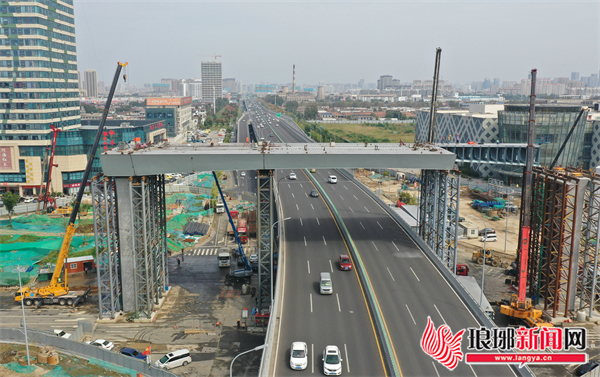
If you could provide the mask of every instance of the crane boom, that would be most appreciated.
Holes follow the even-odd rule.
[[[66,229],[66,233],[61,246],[52,278],[49,286],[43,287],[37,291],[42,296],[52,295],[56,296],[68,293],[69,289],[66,283],[66,274],[64,284],[59,284],[58,280],[61,274],[64,263],[68,253],[75,230],[75,223],[87,181],[88,181],[98,145],[101,137],[112,100],[122,68],[129,64],[119,62],[117,68],[107,99],[102,116],[100,124],[98,128],[94,142],[89,152],[89,156],[82,180],[75,200],[73,204],[72,212]]]

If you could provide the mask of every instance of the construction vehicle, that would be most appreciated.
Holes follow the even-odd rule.
[[[533,168],[535,133],[535,93],[537,69],[531,70],[531,89],[528,130],[526,162],[524,173],[522,193],[522,204],[519,247],[518,254],[518,294],[511,297],[510,305],[501,305],[501,313],[510,317],[523,320],[526,324],[532,327],[552,327],[552,324],[544,321],[542,317],[542,311],[533,307],[531,299],[526,297],[528,263],[530,242],[531,218],[531,208],[533,177]]]
[[[39,305],[43,303],[49,303],[68,304],[72,299],[67,281],[67,274],[63,269],[75,230],[75,223],[86,185],[89,179],[97,148],[101,137],[112,100],[118,81],[121,69],[128,64],[118,62],[117,69],[107,99],[101,121],[97,131],[93,145],[89,152],[89,156],[83,176],[70,216],[66,229],[66,233],[61,246],[57,259],[56,265],[49,285],[44,287],[37,288],[23,287],[15,294],[15,301],[20,302],[24,300],[33,304]],[[74,306],[85,298],[78,297],[72,301]],[[61,282],[61,275],[64,275],[64,280]],[[127,76],[123,75],[125,81]]]
[[[244,269],[234,270],[231,274],[227,274],[225,278],[225,284],[242,283],[249,282],[253,274],[253,270],[246,257],[243,248],[242,243],[238,234],[237,229],[234,223],[230,212],[228,207],[217,177],[215,172],[213,170],[213,174],[221,199],[222,203],[224,204],[225,210],[228,216],[229,220],[230,227],[232,228],[238,247],[238,260],[240,257],[243,262]]]
[[[48,212],[52,212],[56,207],[56,203],[54,199],[50,196],[50,186],[52,178],[52,171],[53,167],[59,167],[54,162],[55,151],[57,142],[57,136],[58,132],[62,132],[62,130],[50,125],[53,132],[53,140],[51,152],[48,166],[47,179],[45,190],[43,188],[44,175],[42,172],[42,181],[40,185],[40,194],[38,200],[38,206],[37,211],[39,212],[41,203],[43,203],[43,210]],[[45,172],[45,168],[43,166],[42,171]],[[52,205],[48,206],[49,202]],[[45,157],[44,159],[44,166],[45,164]]]
[[[486,264],[490,264],[494,267],[499,267],[502,263],[502,262],[501,258],[496,255],[492,254],[492,250],[488,249],[486,250],[485,251],[485,260]],[[472,253],[472,261],[476,262],[479,264],[483,264],[484,262],[484,249],[480,249],[482,250]]]

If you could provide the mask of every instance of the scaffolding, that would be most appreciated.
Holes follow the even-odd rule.
[[[457,258],[457,248],[456,250],[458,230],[460,172],[455,171],[431,170],[421,170],[421,196],[419,214],[419,233],[421,237],[449,270],[455,271]]]
[[[258,217],[259,215],[257,234],[259,262],[258,275],[259,282],[258,283],[258,308],[259,312],[271,305],[272,300],[271,293],[274,282],[273,275],[273,258],[271,250],[272,232],[274,209],[273,186],[273,170],[258,170],[257,175],[258,187]]]
[[[121,302],[121,289],[120,274],[119,253],[117,232],[118,226],[117,222],[116,201],[113,178],[105,177],[99,180],[94,178],[91,183],[91,190],[92,194],[97,268],[99,312],[99,318],[115,318],[118,312],[122,311]]]

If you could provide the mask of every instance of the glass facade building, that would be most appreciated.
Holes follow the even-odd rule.
[[[86,159],[81,136],[78,131],[81,124],[73,0],[22,0],[17,2],[0,2],[0,148],[2,152],[0,158],[0,192],[10,190],[25,195],[37,193],[42,177],[41,167],[46,148],[51,146],[53,134],[50,124],[62,130],[58,135],[56,154],[60,161],[53,178],[52,191],[64,191],[61,180],[62,176],[80,170]]]

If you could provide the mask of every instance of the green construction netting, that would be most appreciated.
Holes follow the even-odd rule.
[[[28,366],[24,366],[13,362],[14,363],[1,364],[12,371],[16,373],[23,374],[28,374],[32,373],[37,369],[35,365]]]
[[[71,374],[70,374],[61,367],[58,364],[53,370],[43,375],[45,377],[70,377],[73,375]],[[82,376],[81,374],[77,374],[78,376]]]

